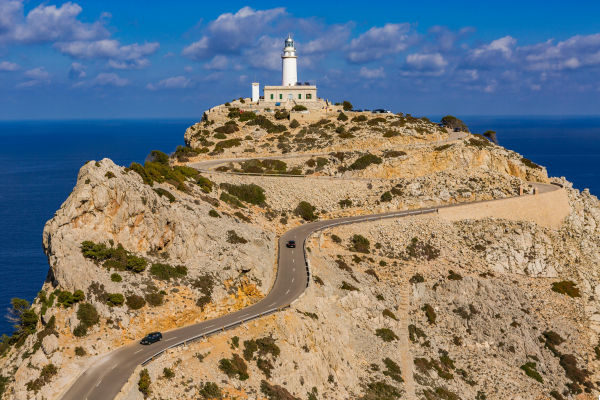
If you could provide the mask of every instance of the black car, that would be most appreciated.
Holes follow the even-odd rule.
[[[148,334],[142,339],[140,343],[144,345],[149,345],[155,342],[162,340],[162,334],[159,332],[153,332]]]
[[[292,240],[291,240],[287,242],[286,247],[289,248],[296,248],[296,242]]]

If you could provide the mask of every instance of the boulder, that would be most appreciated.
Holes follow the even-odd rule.
[[[45,337],[42,342],[42,347],[43,351],[46,355],[50,355],[51,354],[56,350],[58,349],[58,338],[53,334],[52,334]]]

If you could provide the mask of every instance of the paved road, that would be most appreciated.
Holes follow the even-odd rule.
[[[137,343],[126,345],[111,352],[92,365],[73,385],[61,400],[99,400],[114,399],[137,366],[157,353],[175,344],[251,318],[260,314],[288,305],[302,294],[307,287],[308,275],[303,249],[304,240],[314,231],[330,226],[387,218],[394,218],[423,213],[436,212],[436,207],[400,212],[392,212],[367,216],[347,217],[304,224],[285,232],[279,240],[278,272],[273,288],[267,296],[258,303],[230,314],[208,321],[163,333],[163,340],[150,346],[143,346]],[[212,160],[202,163],[202,169],[207,169],[229,161],[225,160]],[[541,193],[558,189],[557,186],[536,183]],[[288,249],[285,244],[290,240],[295,240],[299,246],[294,249]]]

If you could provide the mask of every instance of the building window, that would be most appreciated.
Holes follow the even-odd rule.
[[[301,94],[298,94],[298,98],[300,101],[301,97]]]
[[[306,99],[309,100],[307,99],[312,99],[312,95],[310,94],[306,94]]]
[[[274,95],[272,93],[270,96],[271,101],[272,100],[274,99]]]
[[[279,93],[279,99],[281,100],[283,98],[281,93],[280,95]]]

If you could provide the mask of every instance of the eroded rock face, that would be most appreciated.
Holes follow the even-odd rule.
[[[83,241],[120,244],[128,251],[150,259],[175,265],[184,264],[188,269],[188,278],[193,279],[204,273],[213,273],[222,281],[235,278],[244,270],[246,276],[255,281],[262,293],[271,286],[274,278],[273,268],[275,245],[273,234],[251,225],[236,222],[230,218],[212,218],[207,214],[212,207],[205,203],[195,204],[192,196],[176,191],[170,185],[164,187],[177,195],[177,201],[171,204],[166,197],[161,197],[149,185],[144,185],[140,176],[105,159],[96,165],[92,162],[82,167],[74,191],[44,228],[43,245],[51,266],[51,278],[54,284],[66,290],[87,289],[94,281],[103,284],[109,293],[119,293],[124,285],[111,282],[109,272],[83,257],[80,246]],[[234,246],[226,244],[227,234],[231,229],[247,240],[247,244]],[[149,271],[139,275],[123,273],[125,281],[141,283]],[[148,255],[151,250],[169,255],[166,259]],[[106,177],[109,170],[116,178]]]
[[[42,340],[43,341],[41,345],[44,353],[48,356],[58,349],[58,339],[56,335],[52,334],[47,336]]]

